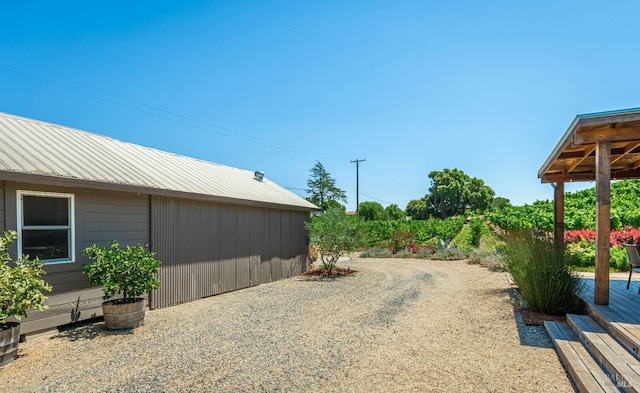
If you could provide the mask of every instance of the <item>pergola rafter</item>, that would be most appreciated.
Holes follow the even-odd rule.
[[[595,303],[606,305],[609,301],[610,215],[610,180],[640,178],[640,108],[617,111],[578,115],[571,124],[561,139],[538,172],[538,176],[543,183],[555,183],[554,201],[555,211],[554,240],[559,243],[563,241],[564,229],[564,183],[578,181],[596,181],[596,246]]]

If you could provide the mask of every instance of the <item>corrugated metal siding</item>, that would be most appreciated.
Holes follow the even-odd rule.
[[[165,195],[167,191],[190,194],[189,198],[205,199],[209,200],[214,197],[238,201],[249,201],[280,206],[289,206],[305,210],[312,210],[317,208],[302,198],[266,179],[261,182],[254,180],[254,172],[226,166],[160,151],[65,127],[0,113],[0,137],[4,143],[0,146],[0,172],[36,175],[76,181],[86,181],[115,186],[138,187],[152,190],[154,194]]]
[[[1,180],[0,181],[0,231],[4,231],[6,228],[6,219],[5,208],[6,210],[5,201],[5,182]]]
[[[220,278],[222,285],[222,291],[225,292],[236,289],[236,278],[237,273],[236,266],[236,260],[237,250],[236,252],[237,232],[236,211],[235,207],[227,206],[222,206],[220,209],[221,213],[220,218],[220,261],[221,267]]]
[[[290,278],[294,273],[293,265],[294,261],[291,257],[292,256],[291,247],[291,213],[284,211],[281,214],[281,226],[280,233],[281,237],[280,244],[280,256],[282,260],[282,278]]]
[[[278,210],[269,210],[269,252],[271,264],[271,280],[274,281],[279,280],[283,277],[282,272],[281,241],[281,212]]]
[[[151,304],[153,308],[173,305],[282,278],[285,269],[288,277],[302,270],[298,261],[306,259],[307,252],[305,246],[297,244],[303,238],[291,227],[291,223],[309,216],[307,212],[290,212],[278,210],[229,205],[167,197],[154,196],[151,203],[152,223],[151,235],[153,251],[162,263],[159,275],[162,287],[151,292]],[[300,255],[293,255],[292,250],[304,250]],[[286,217],[283,225],[282,216]]]
[[[264,220],[264,209],[260,209],[260,211],[254,214],[247,213],[246,215],[249,219],[248,224],[249,241],[250,245],[249,250],[249,264],[250,274],[249,285],[252,286],[257,285],[261,283],[261,261],[263,256],[261,254],[261,241],[262,223]]]
[[[236,236],[236,248],[235,252],[236,256],[236,286],[239,288],[245,288],[251,286],[251,219],[255,214],[252,215],[251,209],[247,208],[237,208],[236,215]]]
[[[269,211],[263,208],[262,211],[260,225],[260,233],[259,235],[260,243],[259,247],[261,256],[260,261],[260,283],[267,283],[273,281],[272,270],[270,239],[271,228]]]
[[[309,215],[296,213],[294,220],[294,233],[297,237],[295,243],[296,249],[295,254],[298,259],[298,263],[300,267],[300,272],[306,272],[310,267],[308,258],[309,250],[309,238],[308,231],[306,228],[306,224],[309,220]]]

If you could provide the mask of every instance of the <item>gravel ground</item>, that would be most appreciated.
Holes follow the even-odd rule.
[[[41,337],[20,344],[19,358],[0,370],[0,386],[11,392],[399,392],[574,392],[545,332],[540,328],[526,327],[514,312],[505,275],[459,261],[352,259],[339,264],[359,271],[355,274],[334,279],[300,276],[186,304],[148,312],[143,326],[128,332],[109,332],[99,323],[76,328],[50,337]]]

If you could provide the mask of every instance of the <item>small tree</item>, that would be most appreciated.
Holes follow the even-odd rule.
[[[342,252],[349,252],[357,250],[363,244],[364,232],[362,225],[362,221],[358,216],[352,215],[346,215],[342,210],[335,208],[331,208],[322,214],[321,216],[313,217],[310,222],[305,225],[310,232],[310,242],[319,248],[323,269],[330,271],[335,268],[337,262]]]
[[[145,249],[139,244],[133,247],[120,248],[117,241],[112,241],[110,248],[94,245],[85,249],[85,254],[95,261],[85,266],[84,272],[87,276],[89,283],[96,285],[103,285],[104,298],[105,300],[122,293],[124,300],[140,296],[144,293],[160,286],[160,281],[153,275],[158,272],[160,263],[151,251]]]
[[[400,207],[396,204],[391,204],[384,209],[384,212],[387,220],[404,220],[406,217],[406,212],[399,208]]]
[[[359,216],[365,220],[369,221],[376,220],[382,220],[385,218],[383,206],[377,202],[361,202],[358,208],[357,212]]]

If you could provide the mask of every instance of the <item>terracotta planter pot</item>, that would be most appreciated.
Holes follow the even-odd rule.
[[[137,327],[143,324],[144,317],[146,308],[144,298],[132,298],[128,299],[118,299],[106,301],[102,303],[102,307],[106,329],[112,330],[125,329],[129,329]]]
[[[18,346],[20,335],[19,336],[20,328],[20,323],[8,322],[4,324],[0,324],[0,367],[5,365],[11,362],[17,358],[18,350]]]

